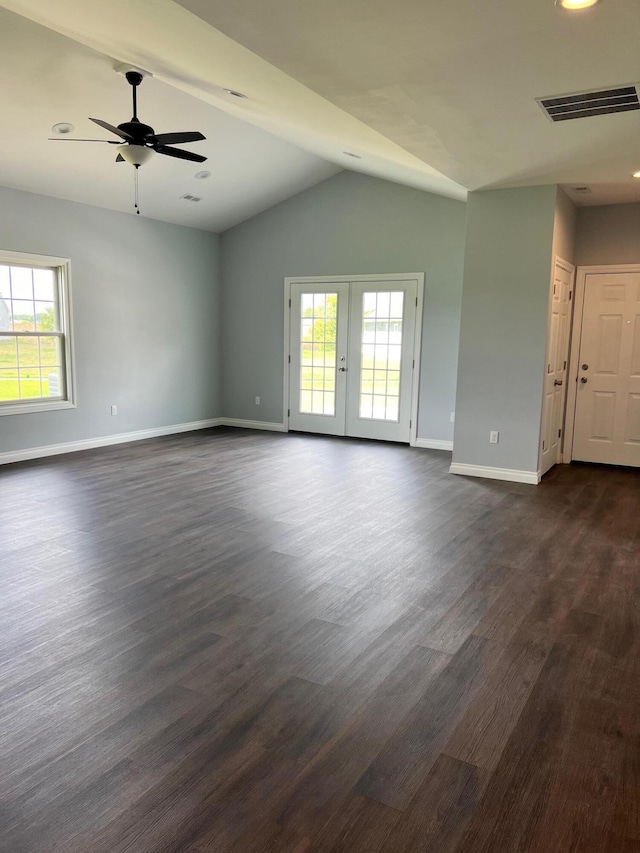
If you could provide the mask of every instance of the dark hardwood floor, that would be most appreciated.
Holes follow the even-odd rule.
[[[420,853],[627,853],[640,850],[640,472],[583,465],[558,467],[537,487],[450,476],[450,454],[381,443],[217,429],[0,468],[1,583],[0,620],[0,850],[7,853]]]

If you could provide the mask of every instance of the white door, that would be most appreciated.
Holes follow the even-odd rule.
[[[579,355],[575,421],[572,458],[576,460],[632,466],[640,466],[640,273],[587,274],[586,280]]]
[[[347,372],[346,368],[349,312],[349,282],[329,282],[327,283],[293,284],[291,288],[290,309],[290,401],[289,424],[291,429],[335,435],[345,435]]]
[[[409,442],[411,414],[415,325],[416,319],[417,285],[416,281],[394,282],[353,282],[351,287],[349,361],[348,366],[347,435],[358,437],[403,442]]]
[[[540,474],[546,473],[552,466],[561,461],[562,445],[562,433],[567,387],[567,366],[569,354],[569,336],[571,313],[574,267],[556,259],[550,298],[550,316],[544,391],[542,442],[540,457]]]
[[[410,442],[414,380],[414,353],[416,330],[418,279],[408,279],[295,282],[290,284],[289,353],[289,427],[294,430],[404,442]]]

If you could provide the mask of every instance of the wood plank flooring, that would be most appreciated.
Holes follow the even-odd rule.
[[[216,429],[0,468],[0,852],[5,853],[545,853],[629,853],[640,850],[640,472],[586,465],[558,466],[536,487],[450,476],[449,454],[365,441]]]

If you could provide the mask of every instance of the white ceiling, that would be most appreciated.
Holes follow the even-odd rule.
[[[140,116],[159,131],[200,129],[208,139],[189,147],[208,155],[212,178],[200,183],[192,178],[198,166],[157,156],[140,171],[142,202],[149,216],[220,230],[346,167],[461,199],[469,189],[555,183],[591,187],[588,195],[573,196],[579,205],[640,201],[640,182],[630,177],[640,166],[640,111],[553,124],[543,116],[534,98],[639,81],[640,5],[637,0],[604,0],[593,9],[571,14],[558,9],[552,0],[394,0],[315,0],[311,3],[271,0],[6,0],[0,4],[69,38],[65,39],[4,13],[0,19],[3,145],[0,183],[129,210],[131,173],[126,165],[111,166],[113,147],[40,141],[55,121],[73,121],[77,135],[96,135],[86,116],[93,114],[117,124],[129,118],[129,88],[111,69],[120,61],[152,71],[140,90]],[[204,196],[197,212],[176,199],[185,191]],[[247,101],[228,97],[224,86],[247,93]],[[359,153],[361,160],[349,159],[343,151]]]

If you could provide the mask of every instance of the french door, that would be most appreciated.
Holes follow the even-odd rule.
[[[417,274],[404,277],[314,281],[290,280],[288,360],[289,371],[288,398],[289,428],[295,430],[404,442],[409,442],[415,404],[416,372],[414,367],[417,329],[417,316],[421,278]]]

